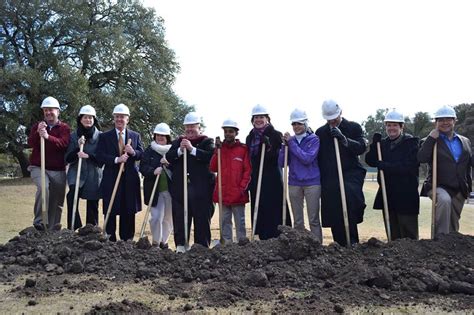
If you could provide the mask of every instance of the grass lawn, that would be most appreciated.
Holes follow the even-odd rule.
[[[30,179],[13,179],[0,181],[0,244],[5,243],[14,236],[22,229],[32,224],[34,198],[36,189]],[[372,209],[373,201],[378,187],[377,183],[368,181],[364,185],[364,190],[367,206],[363,223],[359,225],[359,232],[361,241],[365,241],[373,236],[383,240],[386,240],[382,215],[381,211]],[[431,226],[431,200],[427,198],[421,198],[421,212],[419,218],[420,238],[429,238]],[[465,204],[463,211],[460,226],[460,232],[466,234],[474,235],[474,204]],[[212,233],[213,239],[219,238],[218,207],[216,207],[215,215],[212,219]],[[136,216],[136,238],[138,238],[145,211],[142,211]],[[330,229],[323,229],[324,243],[328,245],[332,240]],[[248,231],[248,235],[250,235],[250,208],[248,205],[246,218]],[[85,220],[85,203],[83,200],[80,204],[81,217]],[[63,227],[66,227],[66,206],[64,206],[62,220]],[[149,228],[147,227],[146,234],[149,235]],[[100,216],[100,224],[102,224],[102,216]],[[143,209],[147,207],[144,204]]]

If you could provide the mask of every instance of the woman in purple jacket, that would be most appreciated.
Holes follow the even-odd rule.
[[[320,172],[318,164],[319,138],[311,130],[308,125],[306,112],[296,109],[291,113],[290,118],[295,135],[291,136],[287,131],[283,137],[283,145],[279,154],[279,165],[283,168],[284,160],[284,149],[286,144],[288,146],[289,188],[289,194],[294,220],[294,228],[299,229],[304,229],[304,217],[303,210],[304,200],[306,200],[307,213],[311,231],[321,244],[322,242],[322,231],[320,221],[320,207],[319,200],[321,195]]]

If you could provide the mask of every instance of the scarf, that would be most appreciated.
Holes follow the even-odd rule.
[[[78,138],[81,138],[79,137],[84,136],[86,140],[90,139],[93,137],[95,130],[95,126],[94,126],[87,128],[82,125],[83,124],[78,124],[77,131]]]
[[[197,147],[203,140],[207,138],[208,137],[204,135],[200,135],[195,138],[192,139],[188,139],[194,147]],[[186,137],[182,136],[178,139],[183,140],[181,139],[186,139]]]
[[[265,129],[271,124],[267,124],[267,125],[261,128],[253,128],[254,137],[251,142],[250,145],[250,153],[252,157],[254,157],[258,155],[259,147],[262,142],[263,138],[263,136]]]
[[[161,145],[157,143],[154,141],[152,141],[151,144],[151,148],[159,154],[164,157],[165,155],[169,150],[171,146],[170,144],[165,145]]]

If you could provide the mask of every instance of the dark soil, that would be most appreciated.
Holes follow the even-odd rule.
[[[40,295],[60,292],[65,289],[79,291],[104,290],[105,286],[101,281],[141,283],[151,281],[154,293],[166,296],[179,306],[178,311],[199,310],[211,310],[215,307],[235,307],[243,311],[288,312],[344,312],[355,308],[368,310],[381,306],[391,306],[400,307],[418,305],[424,308],[433,304],[446,311],[474,311],[474,237],[458,234],[446,235],[434,241],[426,240],[416,241],[405,239],[386,244],[375,239],[348,249],[335,245],[321,246],[308,232],[282,227],[282,234],[276,239],[242,244],[226,245],[212,250],[196,245],[187,254],[177,254],[172,251],[151,247],[146,239],[139,242],[109,242],[102,237],[100,228],[87,226],[76,233],[66,230],[52,232],[38,231],[31,227],[24,230],[6,244],[0,246],[0,282],[12,282],[20,276],[27,275],[26,285],[13,289],[23,295]],[[129,312],[152,313],[152,308],[135,301],[129,295],[129,300],[94,307],[90,313],[104,313]],[[90,278],[81,282],[70,281],[76,273]]]

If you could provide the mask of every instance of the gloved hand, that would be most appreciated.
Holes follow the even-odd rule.
[[[284,132],[286,133],[282,136],[282,142],[284,145],[288,145],[288,141],[290,140],[291,136],[288,132]]]
[[[219,136],[217,136],[215,140],[215,145],[217,148],[221,148],[222,147],[222,143]]]
[[[387,165],[385,161],[377,161],[377,168],[380,170],[385,170]]]
[[[264,142],[267,147],[270,146],[270,141],[268,136],[263,136],[263,144]]]
[[[338,139],[338,141],[345,145],[347,144],[347,138],[343,135],[341,131],[338,127],[333,127],[335,128],[331,128],[331,136]]]
[[[382,138],[382,135],[381,134],[376,132],[376,134],[375,132],[372,139],[372,143],[376,144],[377,143],[381,142]]]

